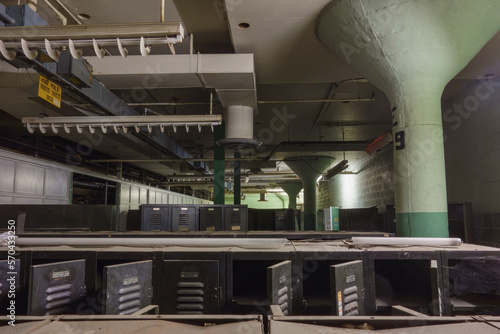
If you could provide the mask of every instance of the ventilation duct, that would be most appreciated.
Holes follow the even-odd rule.
[[[226,130],[226,138],[217,141],[218,145],[228,148],[232,148],[238,151],[252,148],[256,148],[262,144],[260,141],[253,139],[253,123],[254,109],[248,106],[236,105],[234,106],[229,106],[226,110],[225,128]]]

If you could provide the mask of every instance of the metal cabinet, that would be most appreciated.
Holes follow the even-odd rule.
[[[203,205],[199,207],[199,231],[223,231],[223,226],[224,206],[222,205]]]
[[[232,231],[248,231],[248,207],[245,205],[226,205],[224,208],[224,212],[225,230]]]
[[[189,231],[196,231],[199,229],[198,220],[198,213],[199,205],[185,205],[183,206],[170,206],[171,214],[171,230],[184,232]]]
[[[142,217],[141,222],[141,231],[171,231],[170,210],[169,206],[165,205],[141,205],[141,213]]]

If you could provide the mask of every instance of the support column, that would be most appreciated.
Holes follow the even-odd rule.
[[[410,93],[394,98],[396,106],[393,110],[394,163],[397,234],[404,237],[449,237],[448,223],[444,149],[440,98],[441,94],[439,87],[426,93]]]
[[[236,205],[240,205],[241,203],[241,161],[235,161],[234,164],[234,204]],[[234,158],[237,159],[241,158],[241,154],[239,151],[235,151],[234,154]]]
[[[286,192],[289,198],[289,204],[288,208],[291,209],[296,209],[297,207],[297,197],[303,187],[302,182],[296,182],[292,183],[281,183],[279,184],[282,189]]]
[[[217,140],[224,139],[225,135],[225,126],[224,122],[219,126],[215,126],[214,129],[214,200],[213,198],[214,204],[225,204],[225,189],[224,185],[225,177],[225,148],[217,144]]]

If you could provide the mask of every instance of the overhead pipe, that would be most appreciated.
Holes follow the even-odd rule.
[[[325,7],[318,18],[316,30],[318,38],[324,46],[344,59],[360,73],[387,95],[393,112],[394,158],[397,235],[408,237],[449,237],[441,103],[441,96],[445,86],[478,52],[500,30],[500,3],[496,0],[480,0],[476,1],[462,0],[412,0],[404,1],[384,0],[370,1],[334,0]]]

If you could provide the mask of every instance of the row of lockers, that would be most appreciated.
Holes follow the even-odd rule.
[[[141,227],[142,231],[221,231],[248,231],[248,207],[245,205],[187,205],[165,204],[163,205],[141,205],[141,216],[142,214]]]
[[[256,312],[264,313],[270,304],[279,305],[285,314],[324,315],[389,314],[392,306],[401,305],[429,315],[468,314],[500,314],[500,264],[498,253],[495,257],[473,254],[461,254],[459,258],[442,261],[447,255],[432,252],[423,256],[404,255],[396,252],[387,252],[387,258],[374,258],[370,252],[335,254],[311,254],[259,252],[236,254],[220,252],[199,253],[165,252],[96,252],[88,251],[56,252],[41,251],[21,252],[16,264],[18,291],[16,299],[18,314],[36,315],[74,313],[81,314],[130,314],[150,304],[159,305],[161,314],[248,314]],[[0,261],[0,282],[6,282],[9,270],[6,261]],[[5,284],[0,290],[0,305],[3,313],[8,301]]]

